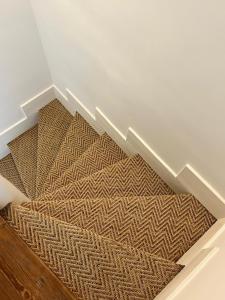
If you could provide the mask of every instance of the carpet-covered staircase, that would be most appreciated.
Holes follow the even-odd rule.
[[[184,267],[176,263],[217,220],[190,194],[177,195],[139,155],[128,157],[106,133],[100,136],[77,112],[73,117],[56,99],[39,111],[39,124],[27,131],[9,144],[11,153],[0,161],[0,173],[33,201],[20,204],[11,204],[0,213],[7,222],[32,250],[74,295],[74,299],[153,299]]]

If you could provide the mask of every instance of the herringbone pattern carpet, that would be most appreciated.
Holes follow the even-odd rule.
[[[37,125],[26,132],[10,143],[9,142],[9,147],[15,163],[26,191],[28,197],[32,199],[35,198],[36,192],[36,185],[37,163],[37,155],[38,129]],[[23,146],[26,145],[26,147]]]
[[[183,269],[176,262],[194,245],[215,222],[216,220],[195,197],[189,194],[176,194],[139,155],[128,157],[106,133],[101,136],[77,113],[74,117],[70,115],[58,100],[54,100],[40,111],[39,124],[8,144],[12,153],[0,160],[0,173],[34,201],[18,205],[13,204],[6,207],[0,213],[25,242],[74,294],[75,299],[89,300],[112,299],[124,300],[139,299],[151,300]]]
[[[71,123],[64,140],[59,150],[50,172],[47,178],[43,190],[42,188],[43,193],[49,186],[54,183],[54,181],[62,175],[64,171],[66,171],[88,148],[92,144],[100,137],[95,131],[77,112],[76,115]]]
[[[31,248],[64,283],[81,299],[153,299],[174,276],[181,270],[181,266],[169,261],[124,245],[113,240],[107,239],[89,231],[23,208],[15,206],[8,210],[8,220],[13,228],[17,231],[20,236]]]
[[[26,192],[20,176],[16,167],[15,163],[11,154],[9,154],[4,158],[0,160],[0,174],[14,185],[23,193],[26,195]]]
[[[58,100],[54,100],[46,107],[40,111],[39,123],[38,130],[38,140],[37,163],[37,174],[36,195],[40,194],[45,181],[47,177],[51,167],[56,157],[61,144],[65,136],[69,126],[72,120],[72,116],[68,112],[60,103]]]
[[[52,193],[46,194],[37,199],[39,201],[60,200],[80,198],[98,198],[102,197],[107,198],[115,196],[135,196],[173,194],[174,193],[168,186],[155,172],[139,155],[125,159],[94,174],[88,177],[70,184],[57,190]]]
[[[107,167],[118,162],[119,161],[126,158],[126,155],[109,136],[105,133],[91,146],[89,148],[73,165],[64,172],[62,176],[51,185],[49,187],[46,191],[46,193],[49,193],[62,187],[79,180]]]
[[[169,196],[135,197],[100,199],[82,199],[63,201],[37,202],[35,201],[23,204],[24,207],[43,213],[66,222],[94,232],[101,235],[142,250],[176,262],[212,225],[216,220],[192,195],[171,195]]]

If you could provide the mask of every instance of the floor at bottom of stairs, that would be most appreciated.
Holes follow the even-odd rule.
[[[69,292],[55,276],[39,259],[19,237],[15,233],[4,220],[0,216],[0,299],[3,300],[48,300],[75,300],[74,296]]]

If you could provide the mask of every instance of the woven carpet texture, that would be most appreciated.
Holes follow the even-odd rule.
[[[13,203],[0,212],[1,215],[32,250],[74,295],[74,299],[90,300],[103,299],[119,300],[138,299],[153,300],[183,268],[177,262],[205,233],[217,220],[192,194],[176,194],[144,160],[140,155],[127,156],[106,132],[100,136],[78,112],[73,117],[56,98],[39,111],[39,123],[9,143],[10,154],[0,161],[0,174],[14,185],[33,201],[20,204]]]

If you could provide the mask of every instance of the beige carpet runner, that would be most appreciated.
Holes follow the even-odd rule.
[[[97,172],[126,158],[126,155],[109,136],[105,133],[91,146],[89,148],[83,155],[62,174],[63,175],[50,185],[46,191],[46,193],[49,193],[60,188]]]
[[[91,126],[77,113],[73,119],[59,150],[56,158],[46,180],[42,191],[44,191],[58,178],[79,158],[81,154],[83,154],[88,148],[99,136]]]
[[[126,246],[113,240],[102,237],[92,232],[44,215],[26,209],[21,207],[16,207],[8,210],[8,219],[11,225],[33,250],[33,251],[39,255],[52,271],[56,273],[63,282],[81,299],[153,299],[164,286],[180,271],[182,267],[174,263],[146,252],[142,252],[134,248]]]
[[[106,133],[101,136],[77,113],[72,117],[58,100],[54,100],[40,111],[39,123],[9,144],[11,153],[0,161],[0,173],[34,201],[16,205],[9,205],[0,213],[25,242],[74,294],[74,299],[92,300],[97,299],[154,299],[164,288],[183,268],[177,262],[217,220],[202,206],[202,204],[190,194],[177,195],[138,154],[129,158]]]
[[[102,199],[83,199],[63,201],[52,201],[48,202],[42,201],[35,201],[23,204],[24,207],[34,210],[88,230],[95,232],[100,235],[113,239],[117,241],[176,262],[210,227],[215,220],[201,204],[191,195],[172,195],[170,196],[160,196],[116,198]]]
[[[40,111],[38,130],[38,139],[37,162],[37,174],[36,195],[40,194],[46,179],[52,166],[59,150],[61,144],[65,136],[69,126],[72,120],[72,116],[68,112],[60,103],[59,101],[55,100],[50,104]]]
[[[11,154],[9,154],[1,160],[0,161],[0,174],[4,177],[14,185],[22,192],[26,195],[26,192],[20,176],[17,168]]]
[[[175,194],[168,186],[155,172],[139,155],[137,155],[132,157],[125,159],[98,172],[90,176],[72,183],[54,191],[54,192],[44,195],[38,198],[38,201],[61,200],[77,198],[96,198],[103,197],[105,198],[117,196],[148,195],[158,195]]]
[[[28,197],[32,199],[35,198],[36,192],[36,184],[37,168],[37,164],[38,130],[38,125],[32,128],[20,136],[9,144],[10,150],[24,186]]]

